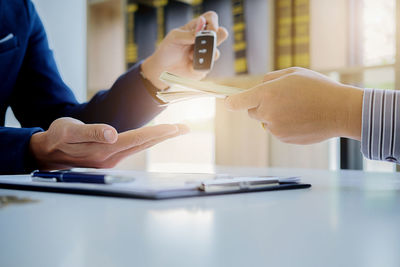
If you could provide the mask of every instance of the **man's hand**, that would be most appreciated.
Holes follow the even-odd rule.
[[[319,142],[332,137],[345,137],[361,140],[361,126],[362,112],[363,90],[335,82],[325,76],[310,70],[296,67],[277,71],[265,75],[263,83],[242,93],[231,96],[226,99],[226,106],[232,110],[248,110],[249,116],[262,122],[265,128],[283,142],[299,144],[306,144]]]
[[[228,33],[226,29],[218,25],[218,16],[214,11],[209,11],[195,19],[194,19],[184,26],[170,31],[152,55],[143,62],[142,66],[142,70],[147,79],[149,79],[158,89],[164,89],[168,86],[159,80],[160,74],[164,71],[168,71],[181,76],[196,79],[201,79],[205,77],[207,73],[202,71],[198,71],[194,70],[192,65],[193,59],[193,54],[195,38],[196,33],[201,30],[206,26],[205,30],[211,30],[216,32],[217,36],[217,45],[220,45],[228,37]],[[220,54],[219,50],[216,48],[215,60],[217,60]]]
[[[128,131],[118,134],[114,128],[105,124],[85,124],[78,120],[71,118],[61,118],[54,121],[46,132],[40,132],[33,135],[30,142],[30,151],[40,168],[44,170],[55,169],[61,169],[73,167],[81,167],[110,168],[115,166],[119,161],[128,156],[150,147],[165,140],[189,132],[187,126],[178,124],[176,125],[166,124],[141,128],[139,129]]]

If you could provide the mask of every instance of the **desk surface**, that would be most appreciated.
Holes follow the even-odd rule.
[[[366,173],[354,171],[331,172],[316,170],[272,169],[230,169],[230,173],[245,174],[302,175],[304,182],[312,183],[312,189],[254,193],[157,201],[46,193],[0,189],[0,196],[12,196],[34,200],[24,204],[10,204],[0,208],[0,266],[177,266],[367,266],[400,266],[400,174]]]

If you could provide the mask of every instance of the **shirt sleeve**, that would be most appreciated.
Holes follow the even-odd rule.
[[[392,90],[370,89],[365,89],[364,91],[362,117],[362,126],[361,151],[364,156],[369,159],[400,163],[400,122],[398,121],[400,118],[400,92]]]

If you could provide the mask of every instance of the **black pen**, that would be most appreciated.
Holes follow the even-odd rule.
[[[132,177],[117,176],[93,173],[76,172],[64,171],[35,171],[31,173],[32,181],[41,182],[53,182],[76,183],[86,183],[105,184],[109,184],[123,182],[129,182],[135,179]]]

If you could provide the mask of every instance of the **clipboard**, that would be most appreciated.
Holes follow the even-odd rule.
[[[241,176],[225,174],[203,173],[170,173],[138,171],[98,170],[89,170],[90,173],[113,175],[121,177],[130,177],[132,181],[112,184],[72,183],[53,182],[33,181],[29,175],[9,176],[0,176],[0,188],[46,192],[87,195],[160,200],[165,199],[230,194],[269,191],[311,188],[310,184],[301,183],[299,177],[252,176]]]

